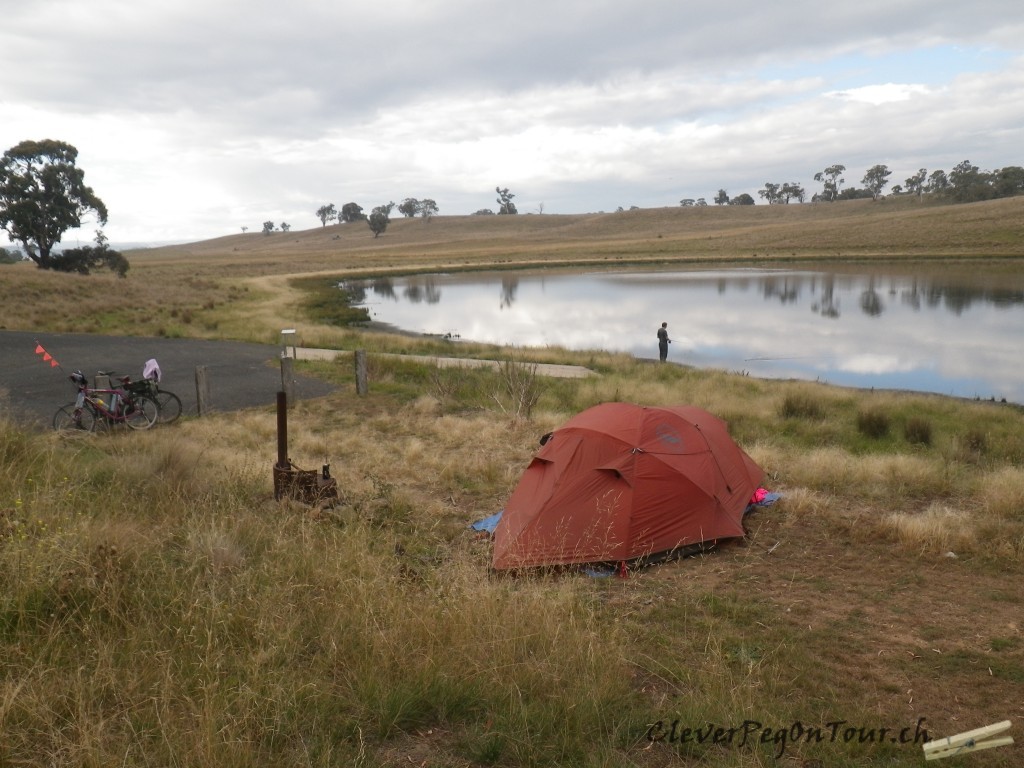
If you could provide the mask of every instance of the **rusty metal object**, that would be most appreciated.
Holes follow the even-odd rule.
[[[287,416],[287,398],[285,392],[277,392],[277,429],[278,457],[273,469],[274,495],[276,501],[286,498],[313,505],[324,504],[338,500],[339,496],[336,480],[330,476],[329,465],[324,464],[321,471],[300,469],[294,465],[288,455]]]

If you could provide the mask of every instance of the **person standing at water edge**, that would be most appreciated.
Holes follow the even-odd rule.
[[[659,357],[661,362],[667,361],[668,345],[671,341],[668,336],[667,329],[667,322],[663,322],[657,331],[657,335],[659,348]]]

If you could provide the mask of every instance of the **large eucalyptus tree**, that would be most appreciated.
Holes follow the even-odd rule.
[[[84,216],[92,211],[101,225],[107,222],[107,211],[103,202],[84,181],[84,172],[75,166],[79,150],[66,142],[46,139],[41,141],[24,141],[5,152],[0,160],[0,227],[6,231],[11,240],[20,243],[30,259],[43,269],[55,268],[53,249],[66,231],[80,227]]]

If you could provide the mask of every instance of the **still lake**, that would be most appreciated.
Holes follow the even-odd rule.
[[[928,262],[910,265],[869,265],[789,269],[746,268],[597,271],[532,271],[438,274],[343,282],[342,286],[378,321],[405,331],[520,347],[555,346],[576,350],[623,351],[640,358],[658,359],[656,330],[665,320],[671,340],[669,362],[747,373],[756,377],[817,380],[843,386],[907,390],[1024,403],[1021,356],[1024,333],[1024,270],[1015,264],[989,263],[954,266]]]

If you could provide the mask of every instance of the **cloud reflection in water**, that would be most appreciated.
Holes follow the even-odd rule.
[[[1024,276],[1005,270],[996,275],[937,273],[929,267],[920,272],[841,273],[805,270],[734,269],[705,271],[531,272],[414,276],[346,284],[363,290],[373,319],[405,330],[498,344],[621,351],[643,358],[657,359],[656,328],[667,320],[671,339],[670,361],[706,368],[745,371],[757,377],[816,379],[847,386],[905,389],[1024,402],[1019,356],[1024,334]]]

